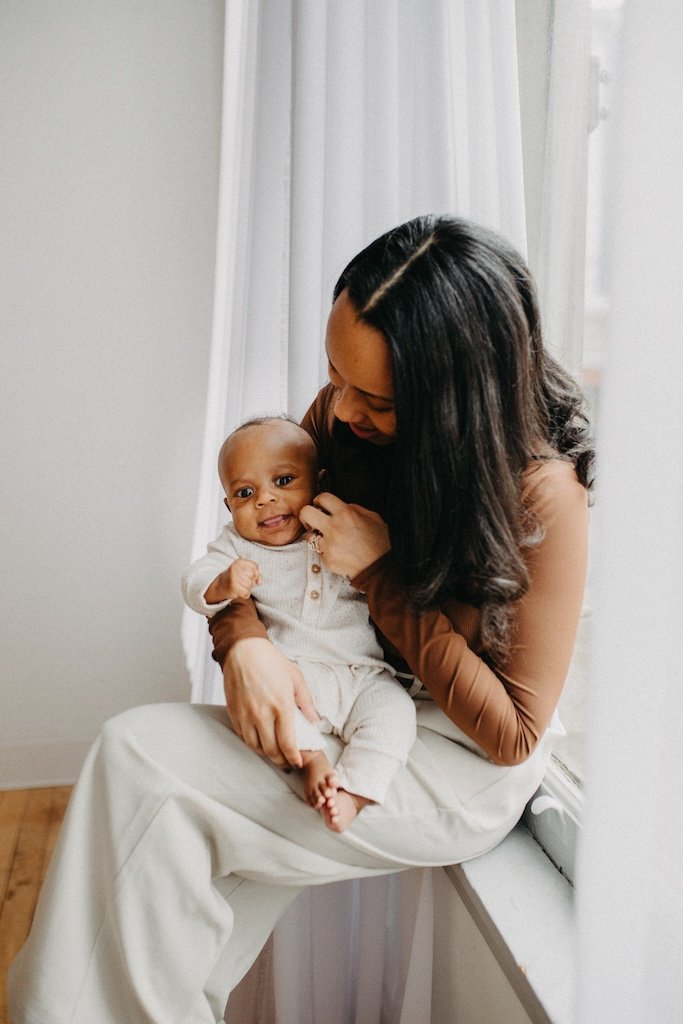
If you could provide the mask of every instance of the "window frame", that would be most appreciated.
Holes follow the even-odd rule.
[[[576,851],[581,824],[584,799],[581,782],[559,758],[553,754],[540,786],[526,807],[522,817],[524,825],[564,877],[573,884],[575,879]]]
[[[527,214],[528,261],[534,275],[542,278],[544,269],[538,264],[543,258],[542,226],[546,162],[549,157],[548,122],[554,21],[559,0],[515,0],[526,208]],[[522,822],[565,878],[574,882],[577,840],[581,825],[584,799],[582,782],[560,756],[553,754],[544,779],[524,811]],[[619,9],[622,0],[584,0],[589,12],[591,31],[591,53],[588,69],[588,103],[586,109],[586,136],[600,127],[607,115],[601,104],[601,85],[609,80],[599,58],[593,54],[596,26],[605,6]],[[581,281],[581,288],[573,288],[573,310],[568,310],[581,343],[566,357],[569,372],[579,373],[585,337],[582,321],[585,309],[584,280],[586,265],[586,247],[584,243],[582,264],[573,278]],[[588,226],[587,194],[589,167],[586,155],[584,182],[583,225]],[[589,628],[583,620],[592,618],[592,603],[587,592],[582,611],[581,628]],[[587,685],[587,664],[581,666],[583,687]],[[576,677],[570,668],[567,686]]]

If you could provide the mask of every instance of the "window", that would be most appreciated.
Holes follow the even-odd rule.
[[[589,123],[587,200],[586,211],[585,295],[581,382],[588,400],[593,430],[597,434],[600,400],[600,377],[608,324],[608,252],[606,241],[610,219],[610,189],[614,142],[614,99],[618,65],[619,39],[623,0],[592,0],[591,19],[591,114]],[[559,708],[566,735],[556,741],[553,760],[542,789],[542,798],[531,805],[533,813],[527,814],[527,823],[547,852],[569,878],[573,878],[575,837],[581,809],[581,790],[584,777],[584,745],[586,696],[589,676],[590,639],[593,610],[593,569],[589,563],[587,587],[574,656]]]
[[[609,307],[607,288],[608,270],[608,254],[605,241],[610,217],[610,170],[613,146],[613,100],[617,66],[618,45],[622,0],[592,0],[592,33],[593,121],[589,124],[588,181],[586,233],[585,311],[581,381],[589,402],[593,428],[597,432],[600,391],[601,362],[605,347]],[[556,747],[556,753],[574,777],[581,781],[584,777],[583,755],[584,701],[588,669],[592,612],[592,572],[589,566],[588,584],[577,644],[568,682],[560,706],[561,717],[568,734]]]

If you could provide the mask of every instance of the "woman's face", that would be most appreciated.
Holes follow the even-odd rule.
[[[393,442],[396,432],[396,417],[393,399],[393,386],[389,348],[382,333],[360,320],[345,290],[339,295],[332,308],[328,322],[326,342],[330,380],[340,391],[335,407],[335,414],[338,419],[347,423],[354,434],[374,445],[386,445]]]

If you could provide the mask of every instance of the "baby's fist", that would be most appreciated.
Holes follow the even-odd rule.
[[[230,566],[226,572],[229,589],[233,599],[246,599],[250,597],[253,587],[262,581],[258,564],[248,559],[237,558]]]

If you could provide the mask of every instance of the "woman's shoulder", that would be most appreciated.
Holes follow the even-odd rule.
[[[543,518],[553,510],[574,508],[584,510],[588,504],[588,492],[578,479],[573,462],[557,455],[544,455],[533,459],[527,467],[522,476],[522,502],[527,510]]]
[[[334,419],[334,407],[338,389],[330,382],[321,389],[302,419],[302,425],[319,445],[331,432]]]

